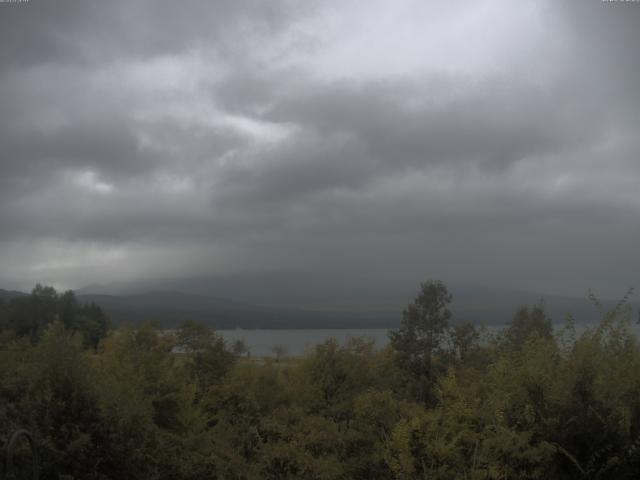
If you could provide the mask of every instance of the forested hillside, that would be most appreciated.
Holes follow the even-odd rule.
[[[110,479],[395,479],[632,479],[640,469],[640,346],[631,331],[630,311],[623,302],[603,313],[599,325],[577,336],[570,319],[556,336],[542,306],[522,306],[498,335],[488,336],[471,324],[453,324],[448,288],[438,282],[424,282],[415,299],[402,313],[402,322],[390,336],[390,347],[380,351],[364,338],[343,346],[329,340],[302,358],[251,359],[225,343],[211,328],[187,321],[173,336],[163,335],[151,325],[113,330],[100,307],[80,304],[71,292],[59,294],[49,287],[37,287],[30,296],[0,302],[0,445],[19,427],[33,432],[41,459],[41,478]]]

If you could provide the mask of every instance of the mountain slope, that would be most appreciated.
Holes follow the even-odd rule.
[[[27,294],[22,292],[7,290],[0,289],[0,299],[6,301],[16,298],[27,296]]]
[[[103,308],[115,324],[139,324],[146,321],[154,321],[165,327],[173,327],[185,320],[201,321],[219,329],[250,328],[393,328],[399,325],[402,310],[410,300],[397,298],[386,302],[364,302],[355,310],[346,303],[307,305],[303,302],[297,306],[271,306],[237,301],[206,295],[200,295],[174,291],[151,291],[133,295],[79,294],[77,299],[84,304],[92,302]],[[591,323],[600,320],[600,314],[587,298],[550,295],[476,287],[454,288],[451,309],[453,314],[452,323],[467,320],[477,324],[497,325],[509,322],[518,306],[543,303],[546,311],[555,323],[561,323],[570,313],[578,323]],[[28,294],[0,289],[0,299],[6,300]],[[605,308],[612,308],[616,302],[604,300]],[[637,312],[638,304],[633,302],[630,306]],[[296,298],[291,298],[291,304],[295,305]]]
[[[364,312],[320,312],[298,309],[256,305],[211,297],[187,294],[179,292],[150,292],[145,294],[126,296],[103,295],[95,294],[77,296],[81,302],[93,302],[103,308],[110,316],[115,323],[130,323],[135,324],[149,320],[158,322],[164,326],[174,326],[184,320],[192,320],[204,322],[220,329],[229,328],[340,328],[345,327],[358,328],[391,326],[394,322],[393,316],[383,312],[368,313]]]

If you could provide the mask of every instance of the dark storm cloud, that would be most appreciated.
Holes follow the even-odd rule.
[[[141,57],[157,54],[176,54],[202,45],[228,49],[238,28],[261,28],[271,32],[282,28],[301,8],[283,1],[265,2],[250,0],[181,1],[151,0],[105,2],[97,0],[63,0],[55,2],[32,0],[27,7],[4,6],[0,16],[0,41],[4,47],[0,52],[0,64],[4,67],[37,65],[44,62],[57,63],[85,63],[94,64],[130,56]]]
[[[32,0],[25,4],[0,4],[0,168],[0,263],[3,282],[53,281],[69,285],[134,278],[251,275],[270,271],[286,291],[292,279],[314,276],[313,290],[326,299],[349,285],[360,284],[360,294],[410,288],[424,276],[441,276],[452,281],[573,292],[591,285],[613,291],[634,281],[640,207],[637,194],[640,111],[639,8],[636,4],[592,2],[526,4],[538,14],[537,20],[521,19],[510,2],[486,2],[495,14],[488,20],[481,5],[460,4],[460,16],[482,31],[503,31],[485,48],[449,38],[439,50],[428,49],[448,29],[400,15],[392,31],[385,30],[390,7],[375,1],[365,9],[353,1],[337,7],[321,3],[311,8],[292,2],[227,1],[47,2]],[[402,44],[401,30],[413,22],[418,36]],[[371,51],[360,49],[358,35],[372,42]],[[444,8],[419,4],[436,18]]]
[[[345,170],[342,175],[336,162],[327,162],[326,168],[342,178],[354,176],[358,178],[410,168],[420,168],[441,164],[453,165],[471,163],[477,167],[503,170],[511,164],[535,155],[547,155],[571,149],[583,143],[596,140],[602,133],[601,125],[587,120],[597,115],[598,109],[574,95],[572,91],[563,88],[553,92],[542,92],[536,89],[516,88],[508,84],[493,84],[488,82],[475,90],[472,97],[440,102],[426,89],[417,90],[402,84],[369,85],[364,88],[327,87],[320,93],[283,101],[271,115],[276,120],[300,124],[328,139],[334,136],[352,138],[363,150],[358,156],[346,151],[341,160]],[[360,157],[367,157],[368,167],[352,169],[348,166]],[[403,105],[406,98],[426,103],[415,107]],[[298,163],[299,156],[294,154],[291,163]],[[458,88],[456,79],[452,79],[451,84]],[[313,158],[308,163],[317,165]],[[580,124],[574,119],[584,119]]]

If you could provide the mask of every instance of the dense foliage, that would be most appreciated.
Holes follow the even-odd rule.
[[[79,306],[70,292],[60,295],[48,287],[37,287],[32,295],[0,304],[0,445],[19,426],[34,432],[42,461],[42,478],[109,479],[570,479],[635,479],[640,469],[640,349],[623,306],[604,314],[601,324],[578,335],[571,319],[555,335],[542,307],[522,307],[499,335],[489,336],[468,323],[449,325],[448,292],[439,282],[426,282],[404,314],[400,328],[391,335],[390,347],[378,351],[367,339],[354,339],[344,346],[329,340],[301,358],[288,358],[280,351],[276,359],[247,359],[243,344],[230,348],[210,328],[188,322],[171,335],[149,326],[111,330],[98,306]]]

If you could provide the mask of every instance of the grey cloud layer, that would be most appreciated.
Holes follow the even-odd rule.
[[[538,21],[549,24],[548,34],[520,53],[498,56],[482,70],[460,71],[423,67],[418,56],[414,73],[379,70],[365,73],[314,70],[315,55],[329,50],[321,28],[328,4],[304,8],[295,2],[31,2],[24,4],[0,4],[0,145],[0,225],[0,282],[20,286],[39,280],[67,285],[158,276],[186,277],[291,272],[314,279],[313,287],[323,299],[348,286],[364,282],[373,296],[387,289],[411,288],[421,277],[438,276],[457,283],[480,283],[574,293],[591,286],[612,294],[635,281],[638,255],[633,246],[640,233],[640,201],[635,193],[640,175],[640,105],[639,6],[628,3],[574,2],[544,4]],[[393,31],[370,31],[371,39],[395,35]],[[473,2],[459,7],[473,19]],[[353,34],[348,29],[332,48]],[[50,258],[64,250],[64,262]],[[362,280],[373,275],[383,278],[373,283]],[[502,1],[504,11],[516,6]],[[358,11],[354,2],[344,12]],[[518,30],[508,40],[518,43]]]

